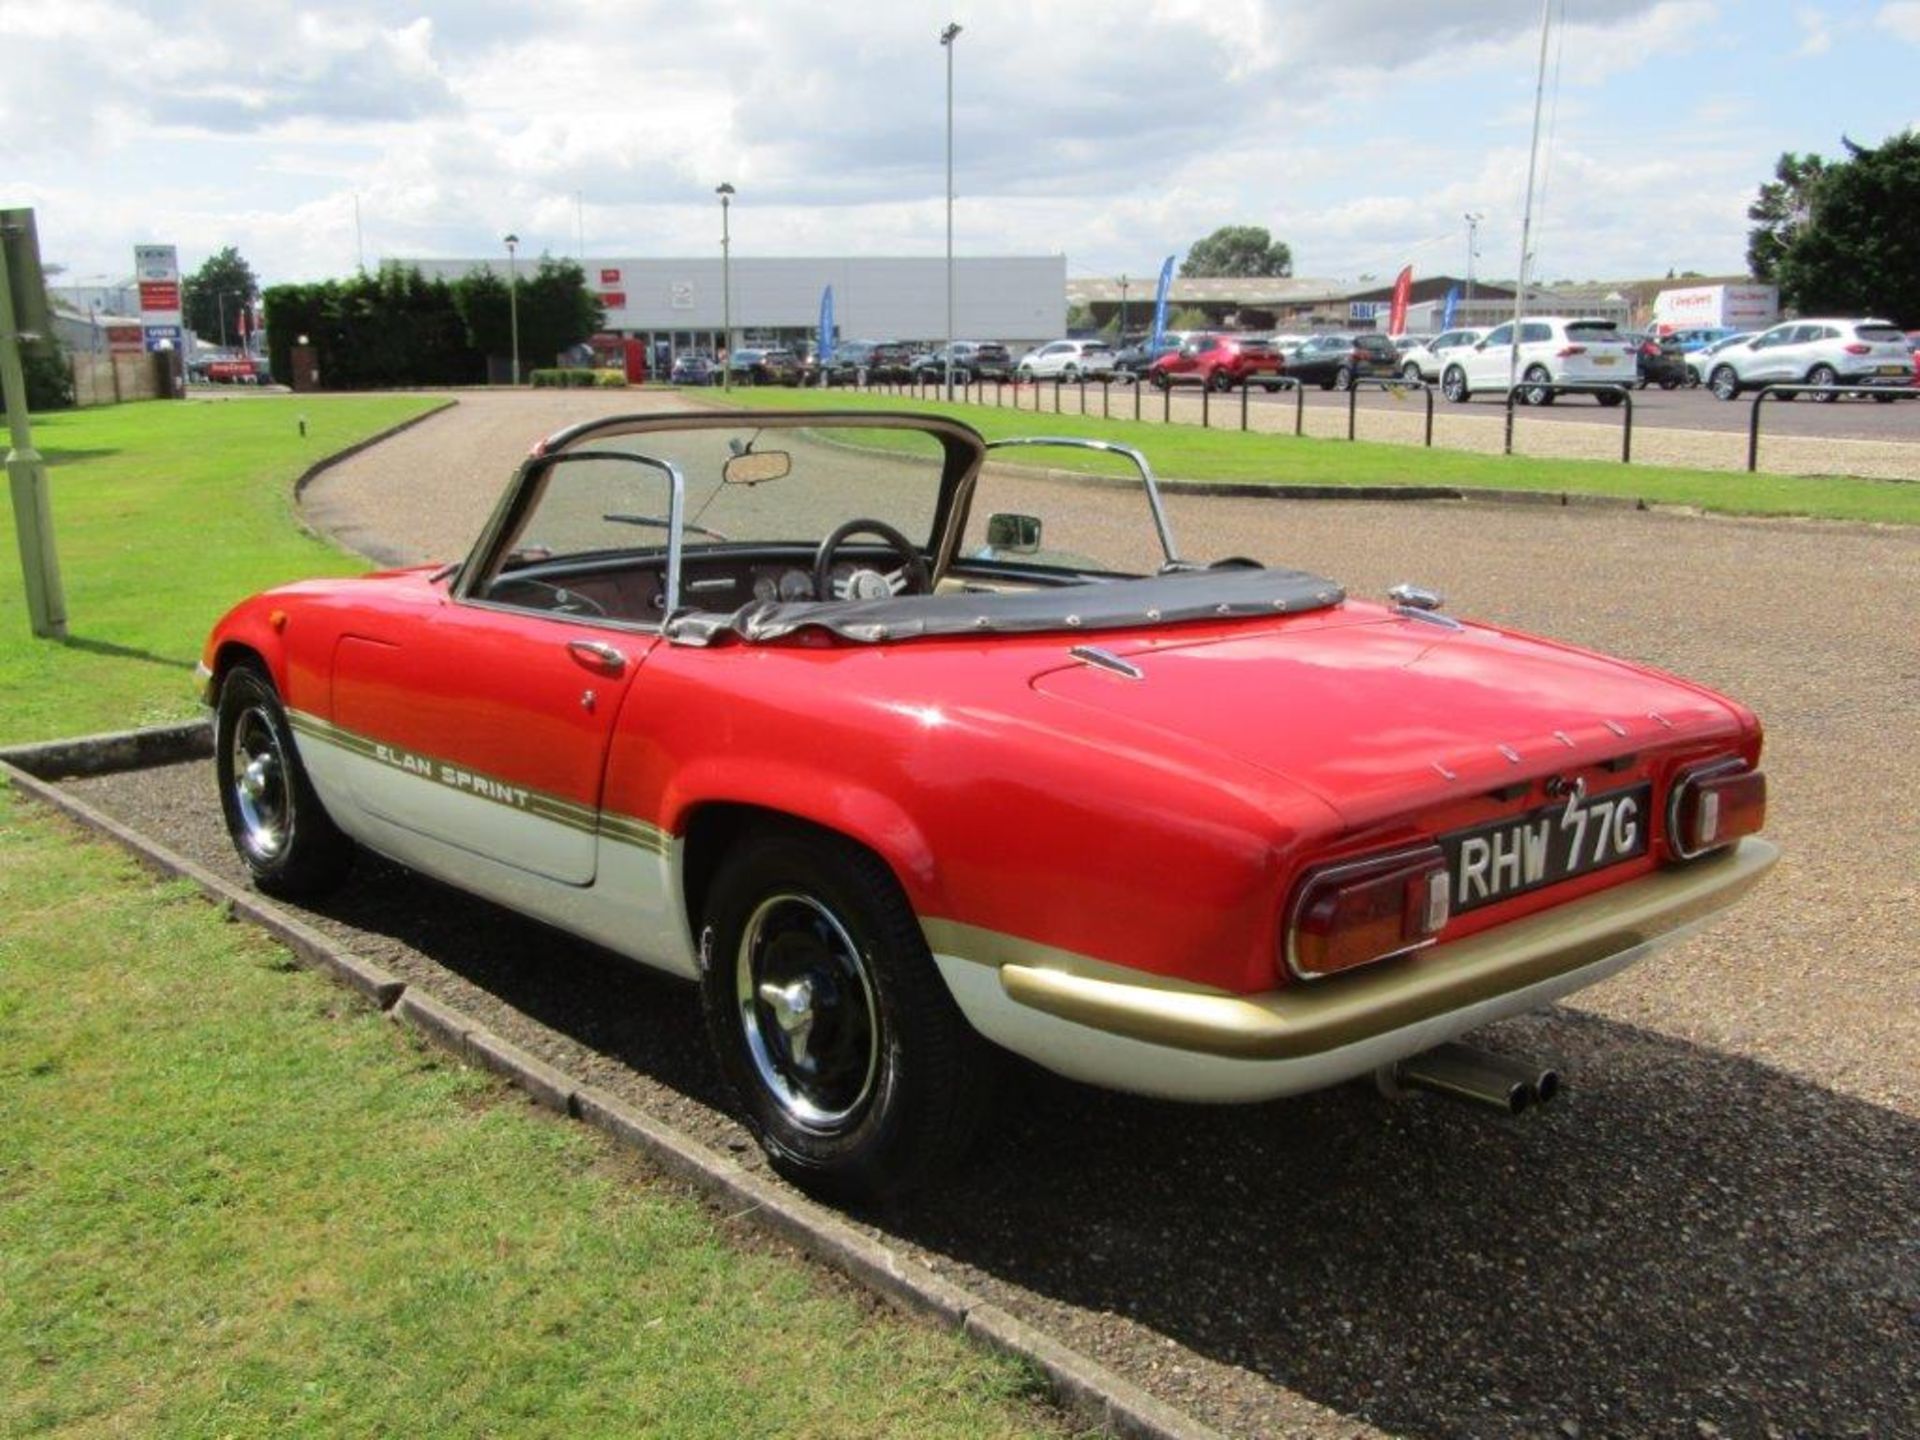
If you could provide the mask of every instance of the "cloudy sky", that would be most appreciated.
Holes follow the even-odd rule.
[[[76,280],[127,275],[136,241],[177,242],[187,269],[224,243],[237,246],[267,283],[345,274],[363,257],[495,255],[510,230],[533,252],[638,257],[708,253],[718,247],[717,182],[737,186],[732,231],[736,255],[941,254],[946,69],[937,31],[956,19],[956,248],[961,254],[1066,253],[1069,275],[1146,274],[1221,223],[1261,223],[1293,247],[1297,274],[1345,279],[1465,270],[1465,211],[1482,211],[1480,275],[1514,273],[1538,41],[1539,0],[698,0],[446,0],[442,3],[249,0],[0,0],[0,203],[37,206],[43,253]],[[1615,278],[1743,267],[1747,204],[1783,149],[1839,153],[1842,133],[1871,144],[1920,120],[1920,0],[1554,0],[1566,15],[1552,45],[1537,266],[1547,278]]]

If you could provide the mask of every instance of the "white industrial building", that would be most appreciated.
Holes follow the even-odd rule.
[[[590,258],[582,262],[587,282],[606,306],[606,330],[644,340],[653,356],[695,351],[713,354],[725,348],[723,330],[729,313],[736,345],[803,342],[816,336],[825,288],[832,286],[835,338],[943,342],[947,335],[947,266],[944,257],[734,257],[723,288],[722,260],[717,256],[694,258]],[[953,264],[954,338],[1000,341],[1023,347],[1064,335],[1067,286],[1065,255],[956,257]],[[488,259],[398,260],[430,277],[456,278],[484,267],[504,277],[508,261],[502,256]],[[516,263],[524,274],[538,262],[522,255]]]

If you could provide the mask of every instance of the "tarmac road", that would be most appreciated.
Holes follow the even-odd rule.
[[[1016,1066],[990,1144],[958,1182],[904,1213],[862,1217],[876,1232],[1228,1433],[1241,1436],[1890,1436],[1920,1432],[1920,1001],[1914,928],[1920,909],[1920,747],[1909,743],[1920,665],[1911,616],[1920,532],[1867,526],[1713,520],[1611,507],[1174,499],[1171,516],[1188,555],[1243,552],[1328,573],[1363,595],[1412,578],[1450,593],[1450,609],[1638,657],[1730,690],[1768,722],[1773,835],[1786,857],[1758,894],[1716,929],[1561,1006],[1483,1031],[1485,1043],[1559,1061],[1571,1077],[1567,1098],[1513,1123],[1432,1100],[1390,1105],[1361,1085],[1257,1107],[1190,1108],[1101,1093]],[[726,1112],[690,990],[375,861],[314,917],[378,962],[456,1002],[502,1034],[644,1104],[752,1164],[758,1157]],[[483,516],[526,440],[582,413],[580,395],[478,397],[333,471],[313,489],[314,508],[386,537],[392,553],[445,553],[447,541],[413,533],[414,517]],[[81,794],[233,875],[205,765],[77,783]],[[1152,553],[1142,505],[1114,493],[1031,480],[1034,512],[1134,534],[1140,556]]]

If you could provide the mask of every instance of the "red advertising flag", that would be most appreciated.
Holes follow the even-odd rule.
[[[1388,328],[1388,335],[1399,336],[1405,332],[1412,280],[1412,265],[1407,265],[1399,274],[1393,287]]]

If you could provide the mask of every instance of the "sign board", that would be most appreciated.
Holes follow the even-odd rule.
[[[674,281],[669,286],[669,307],[676,310],[690,310],[694,308],[695,298],[695,289],[693,281]]]
[[[626,308],[627,297],[624,291],[612,290],[601,291],[599,298],[603,305],[609,310]]]
[[[178,350],[182,347],[183,327],[177,325],[143,325],[144,348],[150,352],[165,348]]]
[[[183,323],[180,281],[176,246],[168,245],[135,245],[135,275],[140,297],[140,317],[147,334],[147,348],[152,351],[156,344],[156,331],[171,331],[167,337],[178,347]]]
[[[132,324],[111,324],[104,327],[105,343],[110,354],[139,354],[145,349],[142,327]]]
[[[610,267],[602,267],[599,273],[600,282],[603,286],[618,285],[621,280],[621,269]]]
[[[1365,301],[1350,301],[1349,306],[1349,318],[1354,321],[1373,321],[1383,312],[1389,309],[1389,302]]]

